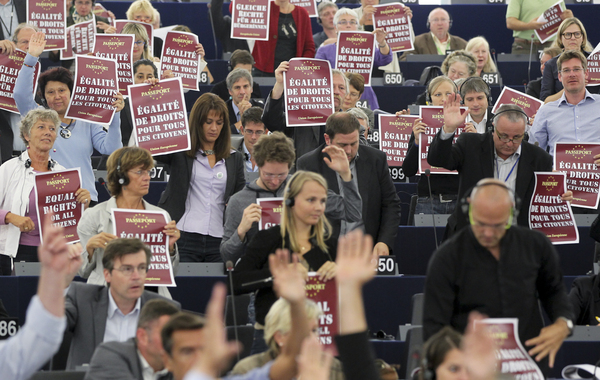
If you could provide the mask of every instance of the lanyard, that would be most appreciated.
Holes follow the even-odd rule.
[[[2,19],[0,16],[0,22],[2,26],[6,29],[7,38],[5,39],[10,39],[8,38],[12,37],[12,26],[14,13],[15,7],[15,0],[12,0],[11,4],[12,4],[11,10],[11,14],[10,23],[7,27],[6,23]]]
[[[519,161],[520,159],[520,154],[516,161],[513,165],[510,171],[504,180],[504,182],[507,182]],[[497,175],[498,179],[500,179],[499,168],[498,160],[496,157],[496,167]]]

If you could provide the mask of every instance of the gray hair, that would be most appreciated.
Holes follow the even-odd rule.
[[[343,77],[344,79],[345,84],[345,88],[346,94],[349,90],[349,80],[345,73],[340,70],[337,69],[333,69],[331,70],[332,74],[332,78],[334,74],[335,75],[339,75]],[[333,81],[333,78],[332,79]]]
[[[346,112],[354,116],[358,119],[367,121],[367,123],[369,123],[369,119],[365,112],[361,109],[357,107],[355,107],[348,109]]]
[[[30,132],[33,126],[40,120],[53,122],[57,130],[61,126],[61,121],[56,111],[51,109],[46,109],[38,108],[32,110],[28,112],[21,122],[20,131],[20,136],[26,145],[30,143],[24,138],[30,136]]]
[[[358,24],[359,20],[357,13],[353,10],[345,7],[340,9],[339,9],[336,13],[334,17],[334,25],[337,26],[339,19],[344,15],[349,15],[355,18]]]
[[[246,70],[241,68],[237,68],[237,69],[232,70],[228,75],[226,79],[226,83],[228,90],[232,90],[233,86],[238,80],[242,79],[246,79],[249,83],[251,88],[253,87],[253,79],[250,73]]]
[[[522,109],[518,106],[514,104],[502,104],[497,110],[495,115],[493,121],[494,128],[496,128],[497,122],[500,117],[505,117],[512,123],[523,122],[524,128],[527,125],[528,119],[526,115]]]
[[[20,23],[15,30],[15,31],[12,37],[12,42],[17,43],[18,43],[18,36],[20,32],[24,29],[29,28],[33,29],[35,32],[39,32],[39,31],[38,27],[32,24],[28,23]]]
[[[322,11],[330,7],[337,9],[336,10],[336,12],[339,8],[335,3],[325,0],[324,0],[320,2],[317,8],[317,12],[320,18],[320,16]]]
[[[442,64],[441,69],[444,75],[448,75],[448,72],[451,65],[457,62],[461,62],[465,63],[469,71],[469,76],[475,75],[477,68],[477,59],[470,53],[464,50],[457,50],[448,55]]]

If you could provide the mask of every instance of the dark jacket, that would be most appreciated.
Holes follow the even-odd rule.
[[[600,312],[600,275],[594,275],[581,277],[574,280],[571,290],[569,294],[569,299],[573,309],[574,315],[574,324],[579,325],[585,325],[596,326],[600,322],[596,319]]]
[[[22,23],[27,22],[27,1],[23,0],[13,0],[15,7],[16,15],[15,13],[16,19],[12,22],[18,24]],[[6,39],[10,40],[13,38],[4,34],[4,28],[0,28],[0,40]],[[9,19],[4,21],[8,24],[11,20]]]
[[[238,121],[236,113],[233,107],[232,99],[230,99],[226,101],[226,103],[229,114],[229,118],[231,133],[234,134],[239,134],[234,124]],[[250,98],[252,99],[249,100],[252,106],[257,106],[263,108],[264,104],[261,102],[255,99]],[[241,114],[240,117],[241,119]]]

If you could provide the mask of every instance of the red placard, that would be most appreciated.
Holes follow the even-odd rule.
[[[127,96],[127,86],[134,84],[133,77],[133,63],[132,58],[133,50],[134,36],[130,35],[112,34],[100,34],[96,36],[94,48],[94,54],[96,57],[112,59],[116,61],[118,66],[117,74],[118,78],[118,90],[122,95]]]
[[[269,40],[269,29],[271,0],[232,0],[232,17],[231,38],[238,39]]]
[[[161,58],[161,68],[160,76],[162,79],[164,70],[171,70],[174,76],[182,78],[182,84],[184,89],[194,90],[198,91],[199,73],[201,72],[200,63],[200,58],[196,53],[196,46],[198,43],[198,38],[195,34],[182,32],[177,32],[169,31],[165,38]]]
[[[336,68],[345,72],[352,72],[361,74],[365,80],[365,86],[371,86],[370,80],[373,67],[375,51],[375,37],[371,32],[351,31],[339,31],[336,52]]]
[[[74,243],[80,240],[77,233],[77,226],[84,210],[84,206],[76,201],[75,193],[81,186],[81,177],[79,168],[66,170],[36,173],[34,187],[36,198],[37,211],[38,221],[43,221],[47,214],[53,213],[52,221],[54,226],[61,226],[64,230],[64,236],[68,243]],[[43,223],[40,223],[40,239],[43,244],[44,238]]]
[[[117,63],[114,59],[76,55],[76,63],[75,84],[73,90],[73,95],[65,114],[65,117],[87,121],[102,124],[110,124],[115,114],[115,109],[112,104],[114,101],[113,95],[118,92]]]
[[[588,57],[587,62],[586,86],[596,86],[600,85],[600,42]]]
[[[594,162],[594,156],[600,154],[600,143],[581,143],[575,142],[571,143],[559,142],[555,145],[554,162],[554,169],[567,175],[567,190],[573,191],[573,199],[570,205],[578,207],[596,209],[599,201],[600,173],[599,169]]]
[[[261,208],[261,219],[259,220],[258,227],[259,230],[267,229],[280,224],[283,208],[283,197],[274,197],[272,198],[258,198],[257,203]]]
[[[92,20],[72,25],[67,30],[66,46],[64,50],[61,50],[61,60],[74,59],[76,55],[85,55],[93,51],[94,47],[96,26],[95,17]]]
[[[133,23],[142,25],[145,29],[148,35],[149,40],[148,41],[148,51],[153,55],[153,26],[150,24],[142,22],[131,20],[115,20],[114,24],[117,34],[121,34],[122,30],[125,25],[129,23]]]
[[[539,368],[521,344],[518,332],[518,324],[519,322],[517,318],[491,318],[481,321],[477,321],[475,325],[476,328],[486,327],[496,344],[497,350],[496,356],[498,360],[498,370],[502,373],[510,374],[517,379],[544,380],[544,376]]]
[[[411,30],[412,30],[410,18],[405,14],[405,6],[400,3],[389,3],[382,5],[374,5],[375,11],[372,15],[373,19],[373,24],[375,28],[380,28],[387,32],[386,41],[393,52],[398,52],[414,50]]]
[[[557,172],[535,172],[535,187],[529,209],[529,225],[531,229],[538,230],[546,235],[555,245],[562,244],[579,243],[579,238],[578,230],[573,215],[571,207],[569,203],[561,199],[561,195],[566,192],[566,174]]]
[[[427,161],[427,156],[430,144],[435,136],[444,125],[443,106],[420,106],[420,116],[427,127],[425,133],[421,133],[419,139],[419,153],[420,157],[419,162],[419,173],[424,174],[426,169],[430,169],[430,173],[445,174],[458,174],[458,171],[452,171],[439,167],[432,167]],[[464,131],[464,125],[460,125],[454,134],[453,143],[455,143],[457,138]],[[467,107],[461,107],[461,114],[467,111]]]
[[[516,90],[510,88],[505,86],[502,91],[495,104],[492,110],[494,114],[502,104],[513,104],[519,106],[525,113],[529,118],[533,117],[544,103],[538,99]]]
[[[18,74],[21,70],[26,53],[20,50],[16,50],[11,54],[0,54],[0,109],[19,114],[16,104],[13,97],[14,87]],[[37,80],[40,70],[40,63],[35,64],[32,94],[35,93],[37,85]]]
[[[562,3],[564,2],[561,0],[549,8],[539,17],[537,21],[546,23],[539,29],[535,30],[535,33],[541,43],[544,43],[553,37],[558,33],[558,29],[563,20],[562,20],[560,16],[564,10]]]
[[[324,281],[320,281],[317,273],[311,272],[305,286],[307,298],[317,303],[323,313],[319,319],[319,339],[321,344],[325,349],[330,351],[334,356],[337,355],[337,349],[333,337],[339,333],[339,321],[340,317],[338,312],[339,304],[337,286],[335,280]]]
[[[379,114],[379,121],[380,136],[379,143],[379,149],[385,153],[387,157],[387,162],[389,167],[401,167],[406,156],[408,145],[412,131],[413,123],[419,116],[414,115],[402,115],[400,116]]]
[[[167,224],[167,216],[165,211],[156,211],[125,209],[111,209],[114,234],[120,238],[138,238],[151,248],[152,254],[151,263],[147,270],[145,285],[149,285],[176,286],[173,274],[171,259],[169,253],[169,236],[162,232]]]
[[[309,17],[316,17],[318,16],[317,12],[317,8],[316,1],[314,0],[290,0],[290,3],[296,6],[301,7],[307,10]]]
[[[189,150],[191,145],[190,140],[188,123],[182,86],[180,77],[160,81],[157,85],[144,84],[134,85],[128,87],[135,136],[136,145],[150,151],[152,155],[160,155]]]
[[[302,58],[294,58],[289,61],[289,67],[288,71],[283,73],[286,113],[286,126],[293,127],[319,125],[325,124],[328,117],[334,113],[334,103],[332,83],[332,76],[329,62],[326,60]]]
[[[115,26],[115,21],[110,15],[108,11],[103,5],[99,3],[95,3],[93,10],[94,15],[108,19],[110,25]]]
[[[38,27],[39,31],[45,33],[46,45],[43,51],[58,50],[63,50],[66,46],[66,21],[67,17],[66,0],[27,0],[27,22]]]

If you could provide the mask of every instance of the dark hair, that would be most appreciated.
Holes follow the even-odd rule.
[[[251,55],[249,51],[245,50],[237,49],[232,54],[230,58],[230,65],[232,70],[239,64],[245,64],[254,65],[255,63],[253,56]]]
[[[164,349],[170,357],[172,355],[173,341],[172,336],[177,331],[186,331],[202,329],[206,322],[204,318],[198,315],[188,312],[180,312],[173,315],[169,321],[163,326],[161,333],[161,337]]]
[[[355,131],[360,131],[360,124],[357,118],[353,115],[346,112],[336,112],[328,117],[326,124],[326,130],[325,132],[332,140],[336,134],[349,134]]]
[[[170,316],[175,314],[181,311],[171,302],[165,299],[154,299],[147,301],[141,309],[139,316],[137,327],[140,328],[147,328],[153,322],[157,320],[161,317],[166,315]]]
[[[459,91],[461,96],[464,100],[465,95],[472,92],[479,93],[484,93],[488,98],[490,95],[490,89],[486,82],[480,77],[470,77],[465,79],[460,86],[460,90]]]
[[[495,130],[498,121],[500,117],[504,117],[508,119],[512,123],[523,122],[524,128],[525,128],[528,122],[528,119],[522,108],[514,104],[502,104],[496,111],[496,113],[493,118],[492,121]]]
[[[448,352],[455,348],[459,348],[462,340],[462,336],[449,326],[445,326],[439,331],[428,339],[423,346],[421,369],[419,376],[420,380],[430,378],[425,372],[431,372],[435,373],[436,370],[444,361]]]
[[[587,71],[587,60],[583,53],[579,51],[571,50],[569,50],[564,52],[558,57],[557,61],[558,71],[562,71],[562,65],[565,61],[576,58],[576,59],[580,60],[581,63],[584,70],[585,71]]]
[[[55,67],[50,69],[49,69],[40,74],[38,81],[38,92],[43,101],[46,108],[48,108],[46,99],[45,98],[45,90],[46,86],[49,81],[55,81],[60,82],[66,84],[70,92],[70,97],[73,92],[74,81],[73,76],[69,70],[63,67]]]
[[[253,157],[258,167],[262,167],[267,162],[287,163],[289,168],[291,168],[296,158],[294,144],[293,140],[281,132],[273,132],[272,134],[261,136],[254,146],[253,149]]]
[[[147,265],[150,265],[152,254],[150,248],[139,239],[135,238],[119,238],[111,241],[107,244],[104,251],[104,255],[102,259],[103,267],[110,272],[114,269],[114,261],[130,254],[135,254],[141,251],[145,252]]]
[[[155,78],[159,78],[157,68],[153,61],[149,60],[151,59],[142,58],[142,59],[136,61],[133,65],[133,69],[134,77],[136,73],[139,66],[144,65],[151,66],[153,69]]]
[[[360,95],[362,95],[364,91],[364,86],[365,80],[363,76],[361,74],[349,72],[346,72],[346,77],[348,78],[349,84],[357,90],[358,90]],[[351,89],[347,89],[348,94],[350,90]]]
[[[217,162],[230,156],[231,134],[228,110],[224,101],[217,95],[210,93],[205,93],[198,98],[191,111],[189,119],[189,124],[191,143],[191,149],[186,153],[191,157],[195,157],[198,151],[203,148],[203,144],[205,140],[203,125],[206,121],[211,110],[215,111],[224,120],[220,134],[215,142],[214,147]]]
[[[253,106],[248,109],[242,114],[241,118],[242,126],[246,127],[246,123],[251,122],[258,124],[264,124],[262,120],[262,116],[263,110],[262,108],[257,106]]]
[[[128,182],[128,176],[127,172],[133,168],[142,165],[143,170],[148,170],[154,167],[154,161],[149,151],[143,148],[133,146],[129,147],[119,148],[110,155],[107,161],[107,177],[108,187],[112,196],[117,196],[121,194],[122,188],[126,184],[120,184],[118,179],[123,178]]]

